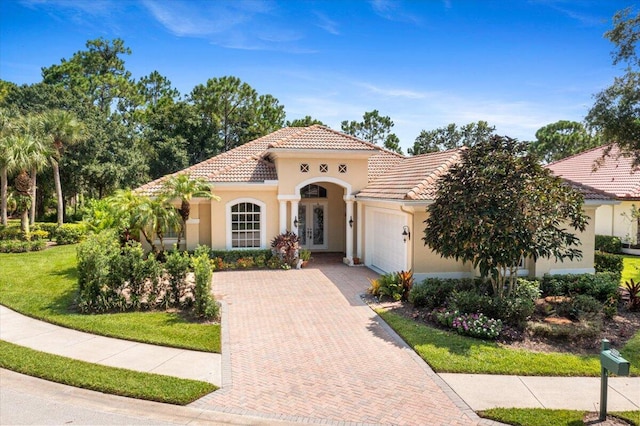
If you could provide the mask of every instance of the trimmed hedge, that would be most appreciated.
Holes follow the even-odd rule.
[[[23,253],[33,251],[38,251],[43,250],[46,244],[43,240],[26,241],[16,240],[0,240],[0,253]]]
[[[624,266],[623,261],[624,257],[622,255],[614,254],[603,252],[595,252],[594,259],[594,265],[596,272],[611,272],[617,274],[620,279]]]
[[[617,295],[620,281],[619,274],[611,272],[601,272],[603,273],[589,274],[544,275],[540,286],[543,296],[573,296],[581,294],[588,295],[593,297],[601,302],[606,302],[611,295]]]
[[[602,252],[616,254],[621,252],[622,244],[620,238],[614,236],[600,235],[595,235],[595,249]]]

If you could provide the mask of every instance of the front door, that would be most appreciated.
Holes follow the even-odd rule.
[[[301,247],[311,250],[316,249],[327,249],[327,225],[325,220],[326,214],[327,203],[301,202],[298,207],[298,233]]]

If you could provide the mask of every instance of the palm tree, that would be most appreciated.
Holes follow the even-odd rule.
[[[44,133],[44,122],[41,115],[29,115],[24,117],[19,124],[21,132],[28,134],[33,137],[33,140],[36,145],[32,149],[39,151],[48,158],[53,154],[50,151],[52,147],[48,146],[46,142],[46,137]],[[43,169],[47,164],[46,160],[45,162],[36,162],[31,165],[30,175],[31,177],[31,202],[29,216],[29,222],[32,226],[35,222],[36,199],[37,183],[37,173]]]
[[[139,230],[151,247],[153,253],[159,258],[165,250],[164,243],[164,230],[174,228],[179,225],[180,217],[175,209],[170,203],[168,199],[162,196],[154,198],[143,196],[139,196],[139,202],[132,214],[131,222],[134,228]],[[155,246],[155,238],[157,237],[160,243],[160,247]]]
[[[8,137],[9,148],[7,165],[8,164],[8,172],[14,171],[18,173],[15,179],[14,189],[16,193],[17,208],[21,215],[21,230],[27,236],[29,232],[29,209],[32,199],[32,179],[27,171],[36,169],[43,166],[47,161],[47,156],[41,145],[32,134],[24,133],[16,133]]]
[[[9,137],[14,128],[11,115],[4,109],[0,109],[0,200],[0,223],[6,227],[8,219],[7,208],[8,190],[8,171],[11,162]]]
[[[50,160],[54,175],[54,181],[57,199],[57,221],[58,225],[62,224],[64,220],[63,197],[60,179],[59,162],[63,154],[65,148],[78,142],[84,137],[84,127],[71,112],[60,110],[49,110],[43,115],[44,132],[51,140],[53,146],[52,153]]]
[[[163,186],[162,195],[171,200],[176,199],[181,200],[181,205],[178,211],[182,220],[180,224],[180,231],[178,235],[177,245],[180,246],[181,238],[184,233],[186,227],[186,223],[190,215],[190,203],[193,197],[219,200],[220,198],[211,193],[211,187],[204,179],[200,178],[193,179],[186,174],[178,174],[170,177],[165,182]]]

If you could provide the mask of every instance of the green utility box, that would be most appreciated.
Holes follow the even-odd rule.
[[[620,376],[628,376],[630,368],[630,362],[620,356],[619,352],[613,349],[609,349],[601,351],[600,358],[602,368],[606,369],[609,373],[614,374]]]
[[[610,348],[610,343],[607,339],[603,339],[601,343],[600,361],[601,363],[601,383],[600,406],[600,411],[599,420],[604,421],[607,415],[607,402],[608,380],[608,375],[610,373],[620,376],[629,376],[630,362],[620,356],[618,351]]]

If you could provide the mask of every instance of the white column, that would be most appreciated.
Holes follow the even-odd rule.
[[[364,217],[363,212],[363,207],[361,202],[356,202],[357,213],[355,221],[356,225],[356,257],[360,258],[360,261],[363,262],[362,253],[363,255],[363,240],[362,236],[363,228]]]
[[[345,195],[344,198],[346,205],[346,216],[345,220],[346,226],[346,256],[345,263],[351,265],[353,261],[353,230],[349,223],[353,216],[353,203],[354,205],[353,197],[349,195]]]
[[[297,218],[298,214],[298,209],[299,199],[295,200],[291,200],[290,207],[290,218],[291,222],[290,223],[291,232],[296,233],[294,234],[298,235],[298,230],[294,223],[297,220],[295,219],[299,220],[301,219]]]
[[[287,201],[285,200],[280,200],[279,203],[279,227],[280,231],[278,231],[282,234],[286,232],[287,228],[287,220],[286,222],[287,216]]]

